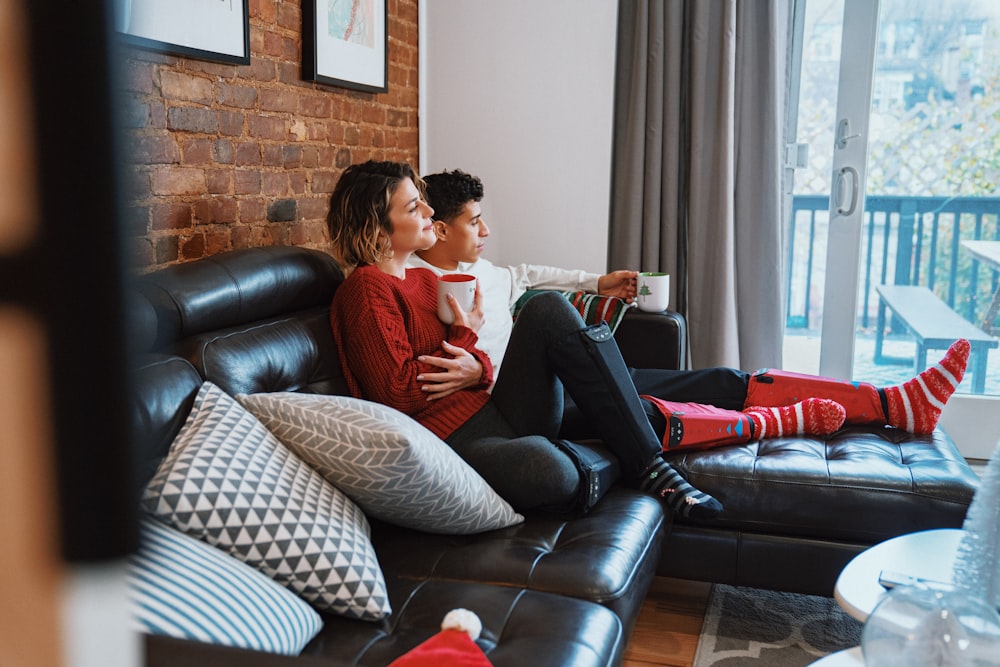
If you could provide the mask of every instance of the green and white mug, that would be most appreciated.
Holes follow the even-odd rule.
[[[668,273],[652,272],[639,272],[637,280],[637,294],[636,299],[639,309],[648,312],[664,312],[669,305],[670,277]]]

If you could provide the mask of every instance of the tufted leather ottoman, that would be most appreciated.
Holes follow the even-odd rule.
[[[693,484],[718,498],[726,509],[719,520],[702,522],[677,518],[671,535],[665,544],[660,574],[824,595],[831,595],[837,574],[851,557],[868,546],[901,534],[933,528],[960,527],[979,480],[946,434],[939,430],[930,435],[916,436],[889,427],[847,427],[825,438],[806,437],[767,439],[747,445],[674,455],[670,460]]]

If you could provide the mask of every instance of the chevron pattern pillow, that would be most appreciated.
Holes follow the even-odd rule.
[[[201,387],[189,416],[144,493],[143,509],[183,532],[219,548],[254,567],[300,595],[318,609],[361,619],[377,620],[391,612],[384,579],[370,540],[370,527],[362,511],[352,501],[282,445],[253,415],[215,385],[207,382]]]
[[[349,496],[371,516],[390,523],[428,532],[450,534],[470,534],[504,527],[523,522],[523,517],[492,489],[484,479],[437,436],[408,416],[385,405],[344,396],[285,393],[238,395],[237,399],[265,425],[286,446]]]
[[[142,541],[140,549],[129,558],[127,573],[132,624],[141,632],[287,655],[297,655],[324,625],[318,613],[301,598],[255,569],[211,546],[150,518],[142,520]]]

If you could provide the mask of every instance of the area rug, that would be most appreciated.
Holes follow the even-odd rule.
[[[805,666],[830,653],[859,645],[862,624],[844,613],[832,598],[778,592],[716,584],[712,589],[692,667],[740,667],[744,666],[793,667]]]

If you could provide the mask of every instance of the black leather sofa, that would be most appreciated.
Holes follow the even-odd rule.
[[[523,524],[474,536],[432,535],[372,521],[373,542],[388,585],[394,613],[383,622],[364,622],[326,614],[324,628],[299,657],[289,658],[153,636],[146,639],[148,665],[383,665],[436,632],[445,613],[456,606],[474,609],[484,623],[480,644],[495,665],[618,665],[654,574],[830,595],[837,572],[859,549],[911,530],[960,526],[978,481],[944,433],[915,437],[888,428],[849,428],[824,439],[789,438],[676,456],[674,462],[694,483],[724,502],[723,518],[709,522],[670,519],[658,502],[631,489],[616,486],[584,517],[527,516]],[[201,383],[207,379],[231,394],[282,391],[346,393],[329,328],[328,305],[343,275],[329,255],[308,249],[276,247],[234,251],[140,276],[132,287],[132,345],[137,349],[133,396],[140,484],[150,478],[183,423]],[[682,367],[687,343],[684,319],[672,312],[656,316],[630,310],[616,333],[628,362],[637,367]]]
[[[387,582],[393,614],[382,622],[364,622],[324,613],[324,628],[297,659],[306,664],[383,665],[438,631],[445,613],[460,606],[476,611],[484,625],[480,644],[495,665],[618,665],[659,561],[661,544],[668,522],[660,502],[633,490],[614,487],[586,517],[528,516],[523,524],[473,536],[431,535],[370,520],[374,545]],[[329,326],[329,303],[343,276],[330,256],[311,250],[278,247],[237,251],[155,272],[136,280],[131,308],[134,345],[141,350],[133,377],[140,483],[150,479],[180,428],[203,380],[209,380],[231,394],[282,391],[346,393]],[[286,664],[287,658],[152,636],[147,638],[148,665]],[[636,336],[645,328],[678,329],[678,318],[639,318],[624,328]]]

